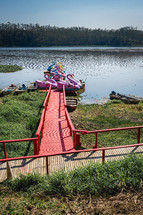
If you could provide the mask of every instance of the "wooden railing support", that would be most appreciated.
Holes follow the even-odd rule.
[[[76,133],[76,149],[80,150],[81,148],[80,135],[80,133]]]
[[[6,162],[7,174],[7,180],[13,177],[12,171],[8,161]]]
[[[105,150],[102,150],[102,163],[106,162],[105,161]]]
[[[38,155],[39,153],[38,148],[38,144],[37,140],[35,140],[33,141],[34,147],[34,155]]]
[[[7,158],[6,145],[5,141],[3,144],[4,154],[5,158]]]
[[[73,132],[73,148],[76,149],[76,132]]]
[[[98,132],[96,132],[95,135],[95,146],[93,146],[93,148],[97,148],[97,142]]]
[[[46,156],[46,170],[48,176],[49,174],[49,167],[48,160],[48,156]]]
[[[137,143],[140,143],[140,137],[141,135],[140,128],[138,128],[138,132]]]

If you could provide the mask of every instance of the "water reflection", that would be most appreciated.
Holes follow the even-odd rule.
[[[143,69],[143,52],[109,52],[105,52],[90,50],[69,50],[65,49],[59,50],[33,48],[34,49],[28,49],[24,48],[20,49],[5,49],[0,49],[0,64],[16,64],[25,68],[21,71],[14,73],[5,74],[1,73],[0,76],[0,88],[6,87],[12,83],[19,84],[25,83],[26,84],[34,81],[38,79],[43,79],[43,71],[47,69],[48,65],[52,63],[53,61],[57,62],[61,61],[65,68],[67,74],[71,73],[75,74],[76,78],[83,79],[86,83],[86,89],[82,96],[82,102],[86,103],[93,102],[97,99],[101,99],[103,97],[108,97],[110,92],[113,90],[124,94],[133,94],[139,96],[143,96],[142,91]]]

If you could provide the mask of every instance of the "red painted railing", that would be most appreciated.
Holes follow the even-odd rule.
[[[34,147],[34,155],[38,155],[38,143],[37,145],[38,141],[38,138],[25,138],[27,139],[22,139],[8,140],[0,141],[0,143],[4,144],[3,145],[4,155],[5,158],[7,158],[7,155],[6,144],[10,143],[19,142],[28,142],[26,141],[30,142],[28,141],[33,141]]]
[[[143,126],[134,126],[132,127],[113,128],[109,129],[97,130],[92,131],[80,130],[73,130],[74,136],[74,146],[75,150],[77,148],[81,148],[80,136],[80,132],[82,134],[95,134],[95,146],[94,144],[93,148],[98,148],[98,135],[99,133],[108,132],[118,131],[129,130],[137,129],[138,130],[137,137],[137,144],[141,143],[140,142],[141,132],[141,128],[142,130]]]
[[[38,154],[40,150],[40,135],[42,139],[43,135],[43,131],[44,127],[45,115],[47,109],[48,103],[50,97],[51,91],[51,84],[47,95],[43,104],[43,109],[39,125],[37,130],[36,135],[38,138]]]
[[[143,143],[140,143],[141,131],[141,130],[143,127],[143,126],[126,127],[120,128],[116,128],[100,130],[89,131],[83,130],[76,130],[73,125],[69,115],[66,106],[66,102],[65,89],[63,86],[64,101],[66,118],[69,126],[70,127],[71,135],[73,135],[73,140],[74,148],[72,151],[59,153],[53,153],[45,155],[38,155],[40,147],[40,132],[42,137],[43,128],[44,124],[45,114],[47,108],[49,97],[50,97],[51,89],[49,91],[44,102],[43,106],[43,110],[40,122],[36,134],[39,137],[35,138],[31,138],[18,140],[10,140],[0,141],[0,143],[3,143],[4,152],[5,156],[5,159],[0,159],[0,162],[15,160],[25,159],[32,158],[36,158],[53,156],[60,155],[75,153],[80,152],[101,151],[102,151],[102,160],[104,163],[105,159],[105,151],[107,150],[123,148],[134,147],[139,146],[143,146]],[[108,132],[118,131],[129,130],[133,130],[131,129],[136,129],[138,130],[137,139],[137,144],[127,145],[126,145],[111,147],[98,148],[98,135],[99,133]],[[6,147],[6,143],[10,142],[31,141],[29,140],[33,141],[34,145],[34,154],[33,156],[29,156],[13,158],[7,158]],[[95,144],[93,147],[93,149],[90,149],[80,150],[81,145],[80,138],[80,134],[95,134]],[[38,141],[38,145],[37,143]]]
[[[73,133],[75,129],[73,124],[70,118],[66,105],[66,98],[65,91],[65,87],[63,84],[63,98],[64,96],[63,100],[64,98],[65,113],[69,128],[70,128],[70,135],[73,135]]]
[[[50,85],[48,93],[43,104],[43,108],[47,109],[49,99],[51,92],[51,85]]]
[[[7,158],[7,154],[6,145],[8,143],[16,142],[20,142],[33,141],[34,147],[34,155],[38,155],[39,154],[40,146],[40,133],[41,135],[41,139],[43,135],[43,133],[44,123],[46,110],[47,110],[48,103],[51,91],[51,85],[48,92],[48,93],[43,104],[43,109],[40,121],[36,134],[37,137],[35,138],[18,139],[12,140],[8,140],[0,141],[0,143],[4,144],[3,145],[4,157]]]
[[[102,151],[102,162],[106,161],[105,160],[105,151],[110,150],[116,149],[127,148],[136,147],[143,146],[143,143],[139,143],[137,144],[129,145],[125,145],[112,147],[108,147],[100,148],[92,149],[76,150],[74,149],[70,151],[56,153],[52,153],[43,155],[34,155],[28,156],[18,157],[12,158],[0,159],[0,162],[4,162],[8,161],[19,160],[25,159],[38,158],[47,157],[61,155],[76,153],[79,152],[77,153],[86,152],[91,152]]]
[[[82,144],[80,141],[80,134],[95,134],[95,146],[94,144],[93,148],[98,148],[98,135],[99,133],[108,132],[117,131],[130,130],[137,129],[138,131],[137,140],[137,144],[141,143],[140,142],[141,130],[142,127],[143,129],[143,126],[135,126],[131,127],[115,128],[110,129],[96,130],[92,131],[82,130],[77,130],[75,129],[73,124],[68,113],[67,108],[65,108],[65,112],[67,121],[68,121],[68,126],[69,124],[71,134],[73,137],[73,148],[75,149],[79,149],[81,148],[81,144]],[[65,91],[65,87],[63,86],[64,102],[65,107],[66,107],[66,100]]]

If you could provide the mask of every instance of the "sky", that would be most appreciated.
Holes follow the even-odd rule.
[[[5,23],[9,22],[17,24],[18,23],[28,24],[33,23],[31,24],[47,25],[59,27],[73,27],[75,26],[80,27],[84,27],[94,29],[117,29],[128,26],[136,27],[140,30],[143,30],[143,0],[0,0],[0,23]]]

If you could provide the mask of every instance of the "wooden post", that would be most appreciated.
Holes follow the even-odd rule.
[[[102,163],[106,162],[105,161],[105,150],[102,150]]]
[[[97,148],[97,142],[98,132],[96,132],[95,141],[95,146],[93,146],[93,148]]]
[[[9,165],[9,164],[8,160],[6,163],[7,173],[7,179],[9,179],[13,177],[12,171]]]
[[[49,174],[49,170],[48,159],[48,155],[46,158],[46,170],[48,176]]]
[[[138,128],[138,132],[137,143],[140,143],[140,134],[141,136],[140,128]]]
[[[3,144],[3,146],[5,158],[7,158],[6,145],[5,141]]]
[[[76,136],[76,149],[80,149],[81,148],[80,137],[80,133],[77,133]]]
[[[38,155],[38,147],[37,140],[35,140],[33,141],[34,147],[34,155]]]
[[[38,133],[38,153],[39,155],[40,147],[40,135]]]
[[[73,132],[73,148],[76,149],[76,134],[77,133]]]

